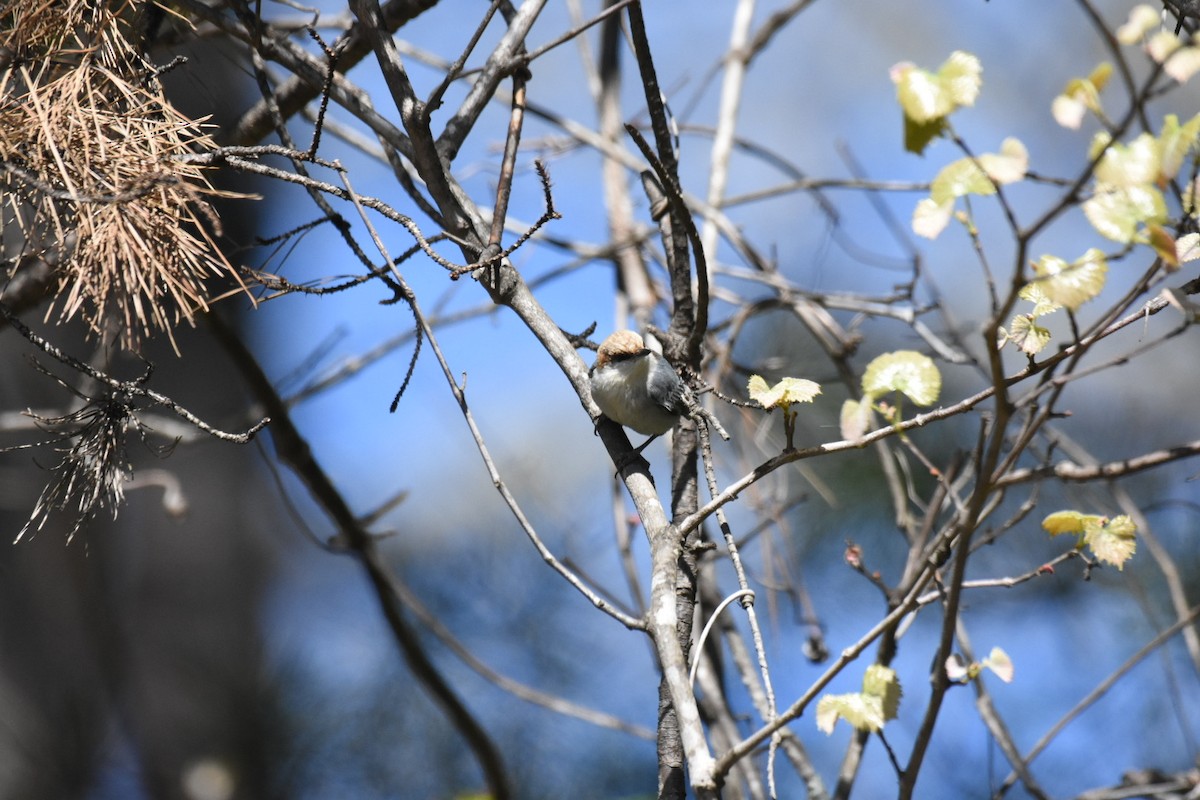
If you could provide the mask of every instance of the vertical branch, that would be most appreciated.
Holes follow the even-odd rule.
[[[673,308],[670,327],[671,341],[665,342],[663,347],[671,349],[668,356],[698,368],[700,358],[699,340],[696,336],[696,307],[693,299],[687,230],[688,212],[673,202],[669,207],[671,222],[667,254],[673,297]],[[665,175],[671,176],[678,186],[678,166],[662,91],[658,82],[642,15],[641,2],[636,2],[627,7],[630,31],[651,123],[658,160]],[[673,187],[669,184],[662,187],[667,196],[671,197]]]
[[[493,212],[487,250],[499,251],[502,247],[502,239],[515,170],[516,157],[519,146],[524,117],[527,73],[519,70],[513,77],[513,92],[510,117],[498,184],[495,206]]]
[[[617,274],[618,304],[626,304],[639,329],[647,325],[658,299],[640,247],[635,245],[636,230],[626,168],[616,158],[604,158],[602,165],[602,179],[610,241],[614,246],[613,259]],[[620,105],[621,72],[620,67],[620,17],[614,13],[603,22],[598,68],[599,90],[597,99],[600,137],[612,148],[619,147],[623,126]],[[619,305],[616,316],[619,324],[625,315],[626,307]]]
[[[734,16],[725,63],[725,71],[715,132],[710,157],[710,168],[707,204],[714,211],[719,209],[724,196],[734,141],[738,114],[747,68],[747,62],[752,53],[747,47],[756,0],[739,0]],[[707,215],[700,239],[706,254],[715,254],[718,237],[718,229],[712,217]]]

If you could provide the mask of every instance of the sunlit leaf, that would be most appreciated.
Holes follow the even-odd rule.
[[[794,403],[810,402],[821,393],[820,385],[810,380],[786,377],[770,388],[761,376],[754,375],[749,379],[748,390],[750,398],[766,408],[786,407]]]
[[[1161,64],[1171,57],[1182,45],[1178,38],[1171,32],[1161,29],[1148,38],[1146,45],[1147,52],[1155,62]]]
[[[1033,265],[1037,278],[1036,282],[1041,290],[1050,300],[1074,311],[1084,303],[1096,297],[1104,287],[1107,271],[1107,264],[1103,252],[1092,247],[1082,257],[1069,264],[1063,259],[1049,255],[1043,256]]]
[[[1049,330],[1036,324],[1032,315],[1016,315],[1007,334],[1007,339],[1028,355],[1035,355],[1045,348],[1052,338]]]
[[[1120,187],[1142,186],[1156,182],[1160,173],[1161,159],[1161,147],[1159,141],[1149,133],[1143,133],[1127,144],[1119,143],[1107,143],[1107,147],[1095,170],[1095,175],[1098,182],[1109,186]],[[1104,142],[1105,136],[1094,141],[1093,150],[1099,151],[1094,142]]]
[[[900,391],[917,405],[928,406],[936,402],[940,393],[941,377],[936,365],[929,357],[915,351],[898,351],[878,356],[868,364],[862,379],[863,392],[869,398],[876,398],[893,391]]]
[[[818,701],[816,713],[816,722],[818,729],[827,734],[831,734],[838,719],[843,719],[858,730],[875,732],[882,729],[885,722],[881,698],[868,697],[860,693],[853,694],[825,695]]]
[[[1113,65],[1109,62],[1105,61],[1098,64],[1086,78],[1086,82],[1093,86],[1097,92],[1103,90],[1109,81],[1113,72]]]
[[[838,719],[843,719],[858,730],[875,732],[881,730],[886,722],[896,717],[901,694],[900,686],[893,669],[876,664],[867,668],[863,683],[863,691],[859,693],[823,696],[817,704],[816,722],[819,729],[827,734],[831,733]]]
[[[884,720],[890,720],[896,718],[902,693],[901,687],[895,671],[888,667],[877,664],[871,664],[865,671],[863,682],[863,694],[870,697],[877,697],[881,699],[883,708]]]
[[[1185,45],[1169,30],[1160,30],[1148,39],[1146,49],[1151,58],[1162,65],[1165,73],[1181,84],[1187,82],[1200,68],[1200,49],[1194,45]]]
[[[930,239],[936,239],[949,223],[954,209],[954,198],[948,199],[941,203],[936,202],[931,198],[924,198],[918,202],[913,214],[912,227],[915,234]]]
[[[1177,245],[1173,237],[1160,225],[1150,225],[1147,230],[1149,243],[1169,271],[1173,271],[1179,268],[1180,264],[1178,257]]]
[[[1014,137],[1008,137],[1002,142],[999,154],[982,154],[978,159],[980,165],[991,180],[1002,185],[1016,182],[1024,178],[1028,168],[1029,156],[1025,145],[1018,139]]]
[[[1200,258],[1200,234],[1196,233],[1190,233],[1178,238],[1175,243],[1176,249],[1176,256],[1178,263],[1183,264]]]
[[[931,184],[930,197],[937,203],[969,194],[988,195],[995,193],[995,184],[979,166],[976,162],[967,157],[950,163],[940,171]]]
[[[1056,121],[1065,128],[1076,129],[1080,127],[1084,113],[1088,110],[1101,115],[1102,109],[1099,95],[1111,76],[1113,69],[1111,63],[1101,62],[1088,77],[1069,81],[1062,94],[1058,95],[1052,103],[1052,113]]]
[[[1088,220],[1100,234],[1112,240],[1127,244],[1135,240],[1140,224],[1161,223],[1167,220],[1167,209],[1161,193],[1155,187],[1147,185],[1121,188],[1098,187],[1095,195],[1083,203],[1083,211]]]
[[[1136,552],[1136,525],[1128,515],[1122,515],[1109,519],[1100,518],[1097,522],[1085,526],[1085,542],[1098,560],[1114,565],[1121,571],[1124,565]]]
[[[840,433],[843,439],[850,441],[860,439],[870,426],[870,422],[872,413],[870,403],[851,400],[846,400],[843,404],[840,414]]]
[[[1010,658],[1004,650],[998,647],[993,647],[987,658],[982,662],[982,666],[990,670],[1001,680],[1006,683],[1011,683],[1014,677],[1014,666]]]
[[[1186,123],[1181,125],[1176,115],[1168,113],[1165,117],[1159,136],[1160,150],[1160,177],[1168,180],[1175,177],[1189,152],[1195,148],[1200,138],[1200,113]]]
[[[962,51],[956,51],[933,73],[923,70],[908,62],[897,64],[891,69],[891,77],[897,88],[897,97],[906,116],[918,122],[926,122],[946,116],[959,107],[973,105],[981,85],[981,66],[977,57]]]
[[[938,173],[930,187],[930,197],[938,203],[969,194],[988,195],[995,193],[995,185],[1012,183],[1023,179],[1028,167],[1028,152],[1020,140],[1010,137],[1005,139],[998,154],[984,154],[975,159],[963,158],[949,164]]]
[[[958,107],[974,105],[981,83],[981,66],[976,56],[957,50],[935,73],[923,70],[908,62],[897,63],[889,72],[897,90],[897,98],[905,117],[905,148],[912,152],[921,153],[932,139],[941,134],[945,124],[945,118]]]
[[[1181,201],[1182,209],[1187,214],[1195,214],[1197,207],[1197,197],[1200,196],[1200,177],[1197,177],[1186,184],[1183,190]]]
[[[1029,313],[1036,318],[1054,312],[1061,308],[1061,304],[1055,302],[1046,296],[1039,282],[1035,281],[1028,284],[1020,290],[1019,297],[1035,304],[1033,310]]]
[[[1052,102],[1051,110],[1053,118],[1062,127],[1075,130],[1080,127],[1087,108],[1085,101],[1078,95],[1065,93],[1056,96]]]
[[[1071,534],[1082,535],[1085,531],[1085,526],[1088,520],[1098,520],[1097,515],[1087,515],[1077,511],[1068,510],[1052,513],[1043,519],[1042,526],[1050,535],[1055,536],[1062,534]]]
[[[1181,84],[1185,83],[1200,70],[1200,48],[1193,46],[1187,46],[1179,49],[1169,56],[1163,66],[1163,70],[1172,78]]]
[[[914,211],[912,225],[914,233],[934,240],[944,229],[952,216],[954,199],[969,194],[990,195],[995,193],[997,184],[1007,184],[1022,180],[1028,168],[1028,152],[1020,140],[1010,137],[1003,142],[999,153],[983,154],[976,159],[965,158],[954,161],[943,168],[931,183],[930,196],[919,201]]]
[[[1160,9],[1156,9],[1152,6],[1145,4],[1140,4],[1132,9],[1126,23],[1120,26],[1116,33],[1118,41],[1126,45],[1136,44],[1149,32],[1159,27],[1161,23]]]

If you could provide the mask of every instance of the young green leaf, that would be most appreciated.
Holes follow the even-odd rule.
[[[836,721],[841,717],[858,730],[875,732],[881,730],[886,722],[896,718],[902,692],[895,671],[882,665],[874,664],[867,668],[863,681],[863,691],[859,693],[823,696],[817,704],[816,721],[819,729],[828,734],[832,733]]]
[[[872,414],[870,401],[860,402],[848,399],[843,404],[840,414],[840,433],[843,439],[851,441],[859,439],[869,429]]]
[[[999,679],[1006,683],[1011,683],[1014,677],[1014,667],[1012,661],[1004,650],[998,647],[993,647],[988,656],[980,665],[991,670]]]
[[[980,165],[989,178],[996,183],[1002,185],[1014,183],[1023,179],[1028,169],[1029,156],[1027,148],[1020,140],[1014,137],[1008,137],[1003,140],[999,154],[982,154],[978,159]]]
[[[1095,248],[1091,248],[1077,260],[1069,264],[1056,256],[1045,255],[1032,265],[1037,276],[1035,281],[1047,298],[1056,303],[1075,311],[1084,303],[1096,297],[1104,287],[1107,270],[1107,264],[1103,253]]]
[[[1167,230],[1161,226],[1154,224],[1147,227],[1148,243],[1162,261],[1168,271],[1173,271],[1179,268],[1181,262],[1179,261],[1177,243]]]
[[[1140,225],[1165,222],[1168,215],[1164,200],[1158,189],[1150,185],[1116,188],[1098,185],[1094,196],[1083,204],[1084,214],[1098,232],[1107,238],[1125,244],[1133,242],[1137,236]]]
[[[1160,180],[1170,180],[1176,176],[1189,152],[1195,149],[1200,139],[1200,113],[1181,126],[1176,114],[1166,114],[1158,139],[1160,152]]]
[[[1148,4],[1140,4],[1131,10],[1127,22],[1120,26],[1116,33],[1116,37],[1120,43],[1127,45],[1135,44],[1142,40],[1145,35],[1151,31],[1158,29],[1161,25],[1160,9],[1156,9]]]
[[[1089,520],[1096,520],[1101,519],[1096,515],[1087,515],[1071,510],[1067,510],[1052,513],[1043,519],[1042,526],[1051,536],[1066,534],[1082,535],[1085,530],[1085,526]]]
[[[897,63],[890,71],[890,75],[897,88],[897,98],[905,116],[905,147],[911,152],[921,153],[931,140],[940,134],[944,128],[946,117],[959,107],[973,105],[981,85],[981,65],[976,57],[966,52],[956,51],[933,74],[908,62]]]
[[[914,210],[912,222],[912,228],[915,234],[932,240],[937,238],[949,223],[954,209],[955,198],[951,197],[939,203],[930,197],[921,199],[917,204]]]
[[[1007,339],[1028,355],[1035,355],[1043,350],[1052,338],[1049,330],[1036,324],[1034,314],[1017,314],[1013,319],[1010,328],[1007,332]]]
[[[1143,133],[1127,144],[1112,142],[1106,133],[1099,133],[1093,140],[1089,154],[1093,159],[1100,151],[1104,153],[1096,167],[1095,174],[1097,182],[1108,186],[1119,187],[1141,186],[1155,183],[1160,173],[1161,161],[1161,149],[1159,141],[1150,133]]]
[[[1147,40],[1146,49],[1151,58],[1162,65],[1164,72],[1181,84],[1187,82],[1200,68],[1200,48],[1183,44],[1171,31],[1161,30]]]
[[[914,212],[912,225],[915,233],[930,239],[936,238],[948,224],[953,211],[954,200],[967,194],[988,195],[995,194],[997,184],[1008,184],[1021,180],[1027,172],[1029,158],[1027,150],[1020,140],[1010,137],[1003,140],[999,154],[983,154],[976,159],[965,158],[954,161],[942,169],[931,183],[930,196],[919,201]]]
[[[1175,241],[1177,262],[1181,264],[1200,258],[1200,234],[1196,233],[1190,233],[1180,237]]]
[[[1124,565],[1136,552],[1136,525],[1128,515],[1121,515],[1110,519],[1101,517],[1097,522],[1085,526],[1084,540],[1098,560],[1114,565],[1121,571]]]
[[[1086,111],[1090,110],[1099,116],[1103,113],[1099,95],[1107,83],[1113,71],[1112,63],[1102,62],[1086,78],[1069,80],[1063,92],[1055,98],[1052,104],[1052,114],[1060,126],[1072,129],[1079,129]]]
[[[1036,281],[1028,284],[1020,290],[1019,297],[1030,302],[1034,303],[1034,308],[1030,313],[1036,318],[1056,311],[1063,306],[1047,297],[1040,284]]]
[[[869,362],[862,379],[862,389],[867,398],[874,399],[893,391],[899,391],[919,406],[931,406],[937,401],[941,386],[941,376],[934,362],[928,357],[918,352],[904,350],[881,355]]]
[[[786,377],[769,388],[764,378],[753,374],[748,383],[748,393],[750,398],[766,408],[786,407],[794,403],[805,402],[812,402],[815,397],[821,393],[820,385],[810,380]]]
[[[1121,515],[1113,518],[1074,511],[1060,511],[1049,515],[1042,521],[1043,528],[1053,536],[1066,533],[1074,534],[1080,537],[1076,547],[1088,546],[1097,559],[1122,569],[1125,562],[1136,553],[1136,525],[1128,515]]]

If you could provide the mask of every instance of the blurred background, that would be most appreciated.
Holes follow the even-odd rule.
[[[65,547],[66,519],[0,551],[0,798],[452,798],[483,790],[472,755],[405,667],[358,561],[317,546],[336,532],[299,483],[274,463],[269,434],[246,446],[196,438],[162,459],[135,441],[129,450],[139,482],[115,520],[99,518]],[[493,671],[628,721],[634,732],[601,728],[521,700],[482,677],[422,628],[435,663],[501,747],[520,798],[637,798],[654,796],[654,741],[657,678],[648,642],[596,611],[542,563],[494,489],[437,363],[425,352],[395,414],[387,410],[412,356],[411,315],[372,284],[336,295],[222,304],[285,398],[378,348],[387,354],[293,407],[294,420],[324,469],[360,515],[406,492],[373,526],[388,564],[450,631]],[[812,177],[925,182],[959,154],[942,142],[920,157],[905,152],[889,67],[903,60],[933,70],[955,49],[975,53],[984,64],[982,97],[953,121],[974,152],[994,152],[1010,134],[1027,144],[1033,172],[1070,177],[1084,164],[1092,129],[1063,130],[1049,116],[1052,98],[1110,54],[1081,4],[1019,1],[812,2],[749,69],[738,133]],[[400,267],[427,313],[445,320],[439,338],[506,483],[553,552],[632,607],[614,545],[612,465],[570,386],[512,313],[489,309],[481,288],[418,259]],[[842,562],[848,539],[863,546],[868,565],[895,580],[905,557],[876,459],[863,451],[800,464],[762,482],[731,512],[736,531],[754,526],[756,504],[785,500],[792,509],[747,548],[780,704],[789,704],[825,669],[800,655],[813,622],[834,654],[855,641],[886,611],[878,590]],[[990,683],[995,701],[1023,751],[1172,619],[1158,567],[1143,549],[1122,572],[1102,568],[1084,582],[1077,562],[1022,586],[968,594],[964,615],[979,655],[1001,645],[1016,664],[1013,684]],[[787,277],[811,291],[884,293],[909,279],[913,240],[905,231],[920,192],[869,195],[835,188],[730,205],[726,212]],[[1199,679],[1177,639],[1142,662],[1051,743],[1032,771],[1055,798],[1118,782],[1128,769],[1182,770],[1195,765]],[[1063,429],[1101,459],[1120,458],[1197,438],[1190,402],[1197,386],[1193,334],[1068,391]],[[734,2],[646,5],[660,80],[679,126],[683,187],[702,197]],[[281,274],[296,283],[355,273],[334,230],[321,229],[277,247],[249,246],[318,216],[301,190],[240,182],[264,202],[234,201],[221,210],[234,263]],[[608,236],[595,151],[575,145],[552,120],[529,116],[510,216],[531,223],[543,210],[532,158],[547,162],[561,218],[545,234],[601,246]],[[514,262],[562,328],[577,332],[596,322],[596,341],[618,326],[613,266],[537,242],[514,253]],[[154,344],[155,386],[219,427],[241,429],[261,414],[204,326],[178,333],[182,359]],[[987,798],[1009,771],[964,689],[950,691],[917,793],[923,797]],[[944,333],[977,345],[987,299],[967,235],[953,225],[936,243],[920,241],[925,299],[945,302]],[[258,97],[241,57],[204,40],[169,77],[170,92],[185,113],[212,116],[219,138]],[[1198,569],[1196,465],[1182,462],[1124,482],[1193,590]],[[596,121],[581,60],[597,53],[597,27],[533,63],[529,102],[594,128]],[[735,358],[763,375],[835,380],[806,333],[786,315],[758,317]],[[8,331],[0,336],[0,409],[7,414],[3,445],[46,438],[9,413],[61,407],[62,389],[28,366],[28,343]],[[886,735],[905,751],[919,725],[940,620],[923,615],[903,639],[896,664],[908,703]],[[56,458],[49,449],[0,454],[0,531],[20,531]],[[400,40],[448,62],[456,57],[485,3],[444,2],[401,30]],[[977,555],[971,578],[1023,574],[1070,546],[1044,536],[1036,512],[996,548]],[[477,202],[490,204],[508,110],[496,103],[466,142],[456,171]],[[777,418],[730,414],[735,443],[718,448],[725,483],[781,448]],[[385,199],[432,231],[385,169],[326,130],[321,152],[346,166],[359,193]],[[830,785],[850,734],[844,725],[827,738],[807,715],[792,724]],[[786,183],[795,177],[746,151],[734,153],[728,196]],[[1035,250],[1073,258],[1100,241],[1079,213],[1042,233]],[[1012,241],[993,203],[974,204],[983,243],[1002,281],[1011,268]],[[975,418],[914,435],[939,464],[974,444]],[[797,445],[839,439],[837,393],[803,410]],[[860,367],[879,351],[922,347],[905,324],[865,323]],[[872,742],[855,797],[891,796],[897,781],[882,749]],[[1038,512],[1098,503],[1097,513],[1117,513],[1101,490],[1045,486]],[[551,2],[532,30],[531,49],[571,29],[573,2]],[[1009,196],[1025,223],[1054,203],[1058,190],[1020,185]],[[1151,105],[1151,118],[1200,111],[1194,85]],[[646,121],[629,51],[623,51],[625,119]],[[349,75],[390,108],[370,58]],[[977,390],[978,376],[947,370],[943,399]],[[406,55],[418,94],[428,94],[441,74]],[[1112,30],[1128,15],[1132,2],[1091,3]],[[812,607],[770,587],[781,572],[805,588]],[[1156,318],[1105,352],[1122,352],[1167,325]],[[646,450],[661,487],[670,467],[665,443]],[[89,345],[68,327],[47,333],[82,356]],[[862,671],[850,668],[829,689],[856,692]],[[412,243],[399,227],[383,229],[393,255]],[[495,20],[477,50],[485,54],[503,30]],[[803,788],[788,774],[779,796],[803,797]],[[298,117],[292,131],[303,147],[313,129]],[[725,244],[709,260],[742,267]],[[719,280],[751,297],[755,290],[728,273]],[[786,4],[759,2],[755,25]],[[1143,267],[1118,263],[1109,276],[1115,298],[1121,271]],[[271,18],[305,16],[286,7],[265,6]],[[453,86],[444,111],[456,108],[464,87]],[[346,9],[327,1],[321,13],[334,20]],[[187,513],[165,500],[178,485]],[[714,319],[726,318],[732,306],[714,302]],[[1126,102],[1114,86],[1114,116]]]

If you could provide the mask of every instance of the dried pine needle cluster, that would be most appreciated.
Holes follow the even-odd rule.
[[[68,512],[73,518],[73,525],[67,536],[68,544],[83,526],[102,510],[109,510],[115,518],[124,497],[124,483],[132,477],[132,470],[126,450],[127,430],[132,424],[142,430],[133,412],[130,400],[115,393],[99,398],[85,398],[88,402],[81,408],[67,415],[52,418],[34,417],[46,431],[63,432],[57,441],[67,444],[56,449],[62,458],[51,469],[53,476],[39,498],[29,519],[14,541],[20,541],[28,532],[41,530],[53,512]]]
[[[205,199],[217,195],[199,166],[183,163],[178,156],[214,147],[210,138],[166,101],[152,68],[130,44],[136,11],[128,1],[80,0],[0,0],[0,189],[3,193],[6,259],[35,256],[57,267],[53,307],[66,319],[79,315],[95,332],[114,331],[130,350],[154,330],[171,331],[182,319],[193,324],[195,312],[209,307],[205,279],[222,274],[242,283],[213,240],[218,221]],[[20,240],[20,252],[13,258],[12,234]]]

